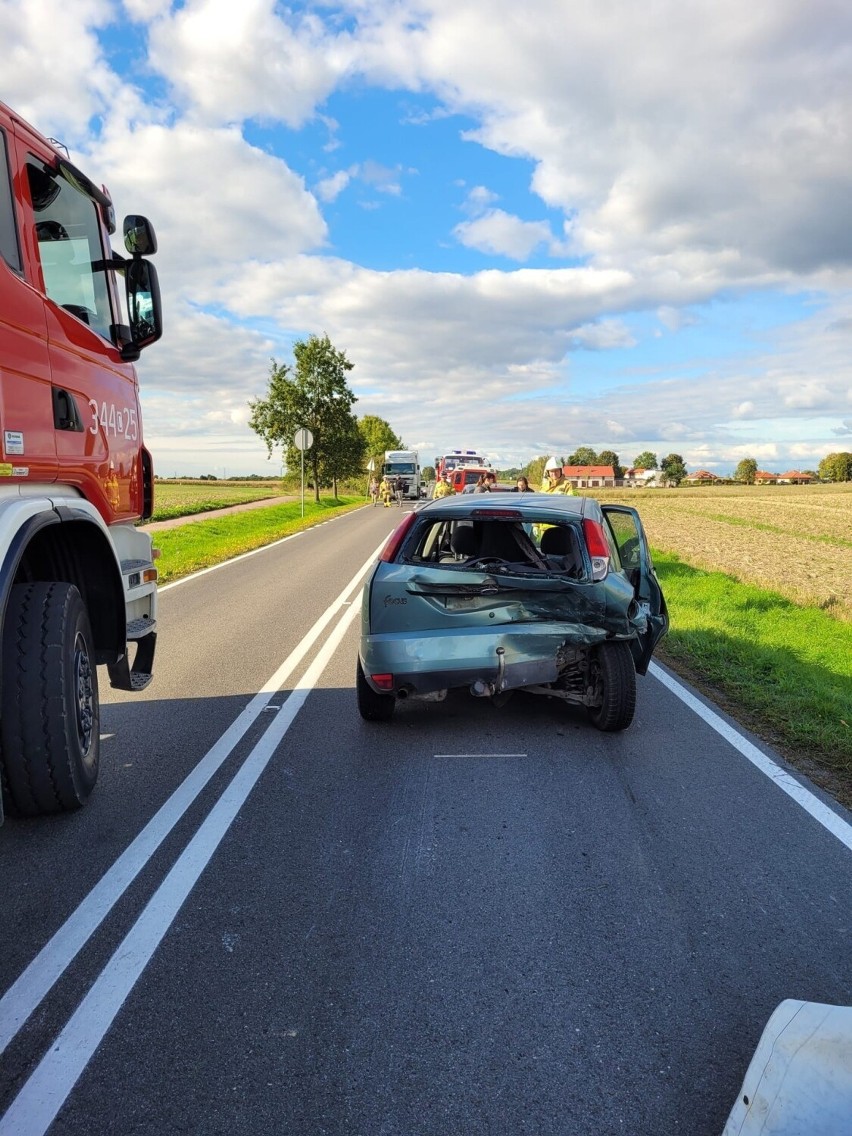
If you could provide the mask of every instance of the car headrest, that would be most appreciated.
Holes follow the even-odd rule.
[[[540,550],[544,555],[567,556],[573,551],[572,533],[566,528],[560,526],[547,528],[541,536]]]
[[[454,554],[461,556],[470,557],[475,555],[477,551],[477,536],[472,526],[465,525],[465,526],[456,527],[451,538],[451,547]]]

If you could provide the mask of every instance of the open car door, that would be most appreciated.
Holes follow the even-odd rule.
[[[601,505],[602,509],[619,552],[622,570],[631,581],[637,601],[645,612],[648,620],[647,632],[639,639],[630,642],[637,673],[645,675],[656,644],[668,629],[669,621],[665,600],[653,566],[646,537],[637,511],[632,507],[617,505]]]

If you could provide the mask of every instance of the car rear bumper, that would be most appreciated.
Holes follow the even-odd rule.
[[[443,631],[365,636],[361,644],[361,662],[367,680],[374,689],[379,690],[371,680],[372,675],[393,675],[393,690],[418,695],[444,689],[469,686],[476,682],[498,683],[501,691],[556,681],[558,675],[557,654],[562,647],[591,647],[607,639],[606,631],[586,625],[562,622],[550,622],[535,625],[523,624],[497,628],[467,629],[461,634],[451,635]]]

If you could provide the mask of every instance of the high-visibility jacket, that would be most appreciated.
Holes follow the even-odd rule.
[[[547,477],[543,485],[540,492],[552,494],[574,495],[574,490],[572,482],[563,476],[560,480],[552,484]]]
[[[437,483],[433,492],[433,499],[437,499],[445,497],[445,496],[454,495],[454,491],[451,485],[442,479]]]

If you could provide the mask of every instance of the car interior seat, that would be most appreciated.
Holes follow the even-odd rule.
[[[495,521],[483,523],[482,542],[480,552],[480,557],[493,557],[512,562],[527,559],[521,549],[512,526],[505,522]]]
[[[479,542],[478,535],[472,525],[464,525],[458,524],[454,530],[451,540],[451,549],[456,559],[470,559],[479,555]]]
[[[540,548],[541,553],[547,557],[559,558],[562,562],[563,569],[573,575],[579,575],[582,571],[582,559],[580,554],[576,535],[571,527],[563,526],[556,526],[545,529],[541,537]]]

